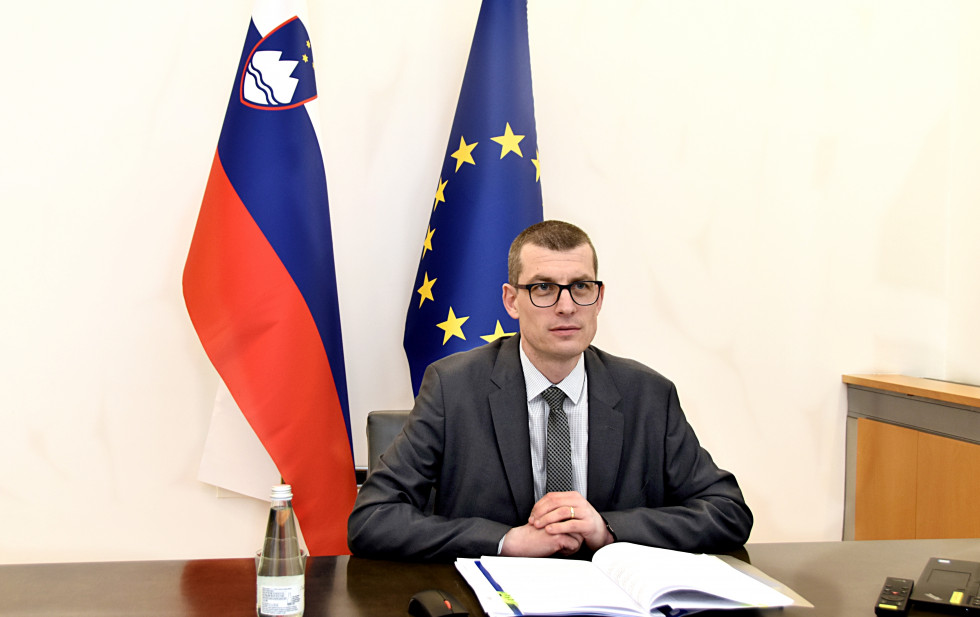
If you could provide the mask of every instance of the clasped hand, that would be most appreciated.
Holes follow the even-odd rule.
[[[501,554],[508,556],[518,556],[541,557],[555,554],[570,555],[578,551],[583,543],[593,551],[612,542],[613,538],[607,528],[604,520],[586,499],[576,491],[547,493],[534,505],[526,525],[512,528],[505,537]]]

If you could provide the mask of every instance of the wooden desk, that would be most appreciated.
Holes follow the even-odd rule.
[[[55,616],[169,615],[180,616],[254,616],[254,559],[13,565],[0,566],[0,615]],[[703,615],[778,615],[782,617],[842,617],[873,615],[873,605],[886,575],[917,579],[928,558],[935,556],[980,561],[980,540],[919,540],[748,545],[745,555],[754,565],[795,590],[816,606],[812,609],[792,607],[779,611],[712,612]],[[483,615],[474,596],[451,564],[424,564],[389,562],[343,557],[318,557],[309,559],[306,582],[306,617],[404,617],[410,596],[420,590],[433,587],[448,590],[469,606],[472,615]],[[913,610],[910,615],[929,614]]]

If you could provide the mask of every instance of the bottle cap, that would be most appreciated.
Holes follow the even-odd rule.
[[[285,484],[272,486],[271,499],[280,501],[291,500],[293,496],[292,494],[291,485]]]

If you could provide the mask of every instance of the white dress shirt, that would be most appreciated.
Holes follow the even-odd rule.
[[[571,459],[573,470],[573,489],[587,497],[588,441],[588,396],[587,377],[584,365],[584,354],[581,355],[575,367],[567,377],[557,384],[552,384],[531,362],[521,346],[520,355],[526,386],[532,470],[534,482],[535,503],[545,495],[547,468],[547,421],[550,407],[541,395],[548,388],[555,385],[565,393],[564,409],[568,419],[571,444]]]

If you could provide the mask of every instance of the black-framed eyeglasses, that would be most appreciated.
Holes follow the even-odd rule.
[[[560,284],[549,282],[542,282],[516,285],[517,289],[527,289],[531,301],[534,306],[541,308],[551,307],[557,303],[563,290],[567,290],[573,302],[581,306],[588,306],[594,304],[598,299],[600,290],[603,285],[602,281],[578,281],[568,284]]]

